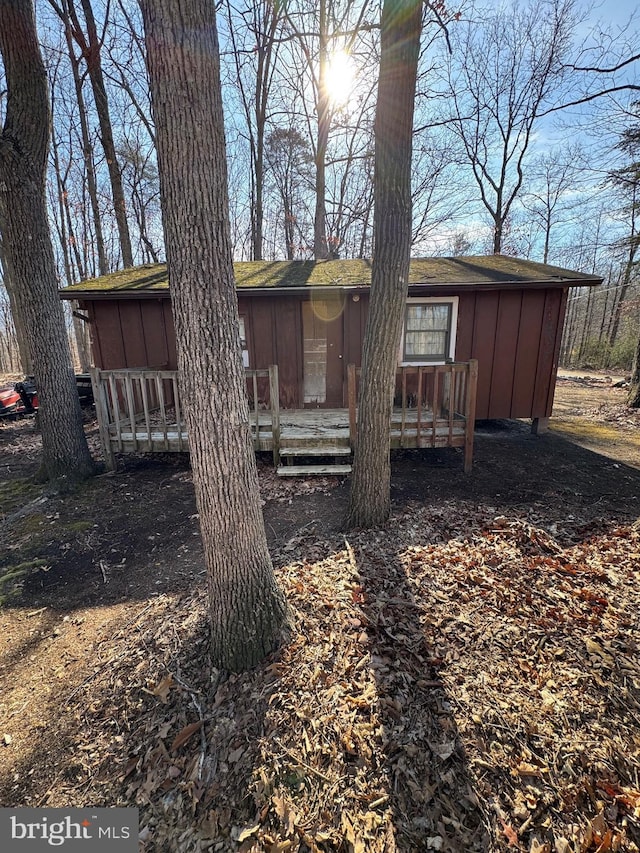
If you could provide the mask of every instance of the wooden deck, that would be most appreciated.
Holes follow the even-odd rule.
[[[352,453],[357,439],[357,398],[359,371],[351,364],[348,369],[348,408],[288,410],[279,407],[277,365],[265,370],[245,370],[254,450],[271,453],[280,476],[349,473]],[[101,442],[107,466],[113,469],[116,454],[172,452],[189,452],[189,441],[181,410],[177,372],[156,370],[124,370],[106,371],[92,369],[92,380]],[[477,362],[399,369],[390,440],[390,448],[464,447],[464,471],[470,472],[472,464]]]

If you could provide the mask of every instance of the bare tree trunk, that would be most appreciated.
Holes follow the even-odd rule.
[[[86,22],[89,41],[89,50],[86,56],[87,65],[100,126],[101,138],[109,173],[116,219],[122,255],[123,265],[127,267],[133,266],[133,256],[126,212],[126,206],[120,170],[116,153],[109,108],[107,93],[102,70],[99,41],[90,0],[81,0],[83,10]]]
[[[616,313],[618,305],[618,300],[620,288],[619,273],[613,290],[611,310],[607,322],[607,339],[610,345],[614,317]],[[608,284],[611,285],[611,280]]]
[[[609,335],[609,345],[612,349],[617,339],[624,303],[630,287],[632,275],[635,269],[635,257],[638,246],[638,242],[632,242],[629,252],[629,255],[623,272],[622,281],[618,290],[618,300],[613,312],[611,327]]]
[[[498,200],[496,203],[497,210],[494,214],[494,219],[492,254],[496,255],[501,254],[503,237],[504,221],[501,214],[502,206],[501,194],[498,192]]]
[[[490,4],[490,11],[452,29],[454,45],[453,56],[458,58],[457,70],[450,77],[449,101],[453,110],[453,127],[461,141],[482,201],[493,222],[493,254],[500,254],[504,248],[506,223],[523,184],[525,162],[535,129],[545,104],[565,81],[566,59],[570,49],[572,32],[577,23],[575,5],[564,0],[553,0],[546,4]]]
[[[62,176],[56,141],[56,134],[52,133],[52,148],[54,169],[56,176],[59,216],[60,221],[58,229],[59,242],[62,248],[66,284],[70,285],[74,283],[69,246],[69,241],[73,245],[80,278],[85,278],[79,256],[76,239],[72,231],[72,222],[66,189],[66,176]],[[89,345],[87,340],[86,323],[78,318],[78,303],[74,301],[71,307],[74,336],[80,371],[86,373],[90,368]]]
[[[64,25],[66,42],[73,78],[78,110],[83,157],[88,191],[92,213],[99,274],[104,275],[109,272],[102,228],[102,223],[98,199],[97,183],[93,160],[93,149],[91,144],[79,65],[79,59],[75,56],[73,28],[69,11],[73,9],[72,0],[62,0],[62,8],[53,0],[49,1],[61,19]]]
[[[150,79],[154,110],[167,260],[178,351],[178,361],[208,580],[214,664],[233,671],[252,667],[280,644],[287,605],[275,581],[264,529],[243,370],[229,228],[227,175],[215,6],[207,0],[142,0]]]
[[[8,272],[4,248],[4,242],[0,231],[0,266],[2,270],[3,283],[7,292],[17,347],[20,365],[21,369],[25,376],[32,375],[32,366],[23,323],[19,313],[19,308],[17,304],[14,289]]]
[[[239,12],[231,1],[224,3],[228,19],[229,36],[232,42],[237,82],[245,116],[252,169],[250,177],[251,189],[251,230],[252,260],[263,260],[264,226],[265,138],[271,104],[271,88],[273,77],[273,67],[279,44],[276,35],[283,13],[283,4],[274,3],[269,0],[260,0]],[[252,82],[248,85],[245,77],[247,44],[236,39],[242,30],[253,43],[253,53],[255,57],[255,66],[251,66],[254,72]],[[243,26],[239,27],[233,12],[240,15]]]
[[[27,336],[24,323],[20,314],[19,303],[16,297],[15,289],[10,276],[7,272],[7,267],[5,263],[5,273],[4,282],[9,299],[19,357],[20,367],[25,376],[29,376],[33,374],[33,365],[30,352],[27,341]]]
[[[326,159],[331,117],[329,97],[326,85],[326,72],[328,61],[328,49],[326,0],[319,0],[319,79],[317,109],[317,139],[315,159],[316,172],[315,183],[314,244],[314,259],[327,259],[330,255],[327,239],[326,194]]]
[[[548,262],[550,250],[551,230],[552,226],[551,212],[549,209],[546,213],[544,224],[545,228],[544,230],[545,236],[544,240],[543,263],[547,264]]]
[[[412,229],[411,174],[413,118],[418,57],[420,44],[422,3],[418,0],[385,0],[381,19],[381,57],[375,130],[374,221],[374,250],[370,302],[364,341],[358,417],[359,426],[356,444],[347,523],[348,527],[370,527],[386,523],[390,513],[390,469],[389,446],[393,398],[398,352],[407,294]]]
[[[583,366],[583,360],[588,342],[591,332],[592,310],[593,294],[593,288],[589,288],[587,297],[587,301],[584,316],[584,323],[581,336],[577,359],[578,366]]]
[[[627,397],[627,402],[630,407],[635,408],[640,408],[640,336],[639,334],[638,342],[635,353],[631,378],[631,383]]]
[[[72,35],[79,46],[86,62],[100,128],[100,136],[109,175],[113,202],[123,264],[126,267],[133,266],[133,257],[120,169],[116,153],[107,93],[101,63],[101,45],[90,0],[80,0],[87,28],[87,37],[83,34],[72,0],[67,0],[66,13],[72,24]]]
[[[571,361],[570,356],[571,351],[575,316],[575,299],[570,290],[568,298],[566,316],[563,334],[560,359],[560,366],[564,367],[568,367]]]
[[[94,469],[82,425],[80,406],[70,356],[62,306],[58,295],[54,256],[48,224],[45,189],[49,127],[49,110],[46,74],[39,49],[31,0],[4,0],[0,5],[0,50],[3,56],[8,92],[5,123],[0,140],[0,231],[3,237],[6,268],[14,288],[18,315],[23,323],[39,394],[44,469],[51,480],[65,475],[75,480],[89,476]]]
[[[611,360],[611,349],[609,345],[607,330],[610,314],[609,302],[611,290],[609,286],[612,276],[612,265],[610,265],[608,276],[605,280],[605,284],[601,316],[598,333],[598,349],[602,356],[602,362],[599,366],[603,368],[608,368]]]

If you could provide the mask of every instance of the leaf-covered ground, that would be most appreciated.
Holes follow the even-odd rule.
[[[465,479],[459,455],[451,450],[401,454],[394,459],[393,519],[382,531],[340,533],[347,485],[334,480],[279,482],[267,465],[260,467],[266,518],[276,570],[291,607],[293,629],[289,644],[254,672],[229,676],[214,669],[208,658],[205,588],[188,465],[182,459],[132,460],[118,474],[102,476],[77,495],[36,495],[22,478],[38,445],[28,424],[1,428],[3,459],[1,572],[25,564],[31,569],[0,587],[8,597],[0,616],[0,800],[2,805],[138,805],[143,851],[549,851],[553,853],[640,850],[640,469],[585,450],[555,435],[533,438],[522,425],[486,424],[477,435],[474,474]]]

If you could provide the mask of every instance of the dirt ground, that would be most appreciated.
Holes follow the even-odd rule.
[[[461,453],[451,450],[397,452],[393,458],[393,519],[384,530],[343,535],[348,483],[336,478],[278,481],[267,459],[258,460],[266,526],[277,574],[291,606],[294,628],[290,644],[256,671],[235,677],[215,670],[208,659],[204,571],[188,458],[176,455],[122,458],[118,472],[102,474],[73,494],[59,495],[29,481],[38,463],[39,438],[32,420],[0,422],[0,806],[130,805],[139,807],[142,851],[305,851],[522,850],[553,853],[640,849],[640,658],[638,654],[640,595],[640,413],[627,409],[616,376],[561,374],[550,432],[535,437],[523,421],[478,424],[472,475],[463,475]],[[87,432],[93,451],[99,453],[95,423],[87,416]]]

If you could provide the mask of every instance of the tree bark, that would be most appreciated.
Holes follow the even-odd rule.
[[[40,425],[42,433],[44,470],[50,479],[66,476],[72,479],[85,478],[93,472],[93,465],[83,430],[80,406],[72,367],[62,306],[58,295],[54,256],[49,229],[45,192],[45,184],[49,131],[49,109],[46,73],[39,49],[31,0],[4,0],[0,4],[0,49],[4,62],[8,93],[4,128],[0,137],[0,229],[3,239],[6,268],[13,285],[19,318],[24,325],[29,353],[38,388]]]
[[[240,347],[238,315],[230,240],[226,162],[215,7],[207,0],[141,0],[156,131],[162,207],[170,285],[178,351],[178,366],[186,418],[199,517],[207,568],[213,659],[217,666],[236,671],[253,666],[279,645],[286,618],[286,603],[274,579],[262,515]]]
[[[495,256],[501,254],[502,249],[503,227],[503,219],[497,215],[494,218],[493,239],[492,252]]]
[[[412,227],[411,174],[413,120],[417,67],[420,43],[422,3],[418,0],[384,0],[381,25],[381,57],[375,129],[374,216],[374,250],[370,302],[363,348],[363,358],[358,411],[358,426],[347,523],[348,527],[371,527],[386,523],[390,513],[390,465],[389,448],[392,410],[398,352],[407,294]]]

